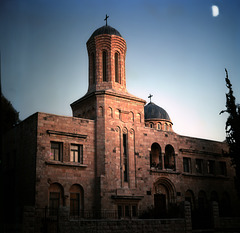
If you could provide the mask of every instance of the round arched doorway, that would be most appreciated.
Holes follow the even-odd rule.
[[[166,217],[168,215],[170,208],[170,207],[174,205],[176,201],[176,193],[175,188],[173,184],[169,179],[165,178],[161,178],[157,180],[154,185],[154,205],[155,217],[160,218]]]

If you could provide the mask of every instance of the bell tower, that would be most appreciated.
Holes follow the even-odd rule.
[[[136,177],[136,153],[135,146],[139,139],[134,138],[139,128],[144,127],[144,109],[145,101],[127,92],[126,85],[125,67],[126,47],[126,42],[118,31],[112,27],[108,26],[106,21],[106,25],[101,27],[94,31],[87,42],[87,48],[89,61],[88,90],[83,97],[71,104],[74,117],[94,120],[95,124],[94,140],[95,140],[95,181],[96,193],[100,194],[96,196],[96,208],[100,210],[103,209],[112,209],[117,208],[118,201],[124,201],[126,197],[136,202],[140,200],[136,191],[137,178]]]
[[[87,42],[87,46],[89,61],[89,81],[88,94],[95,91],[108,90],[126,92],[125,64],[126,50],[126,43],[119,32],[115,29],[108,25],[101,27],[93,32],[93,33]]]

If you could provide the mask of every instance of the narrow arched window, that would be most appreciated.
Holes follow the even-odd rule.
[[[168,126],[169,125],[165,124],[165,131],[168,131]]]
[[[102,56],[102,69],[103,81],[107,81],[107,52],[105,51],[103,51]]]
[[[165,150],[164,163],[164,167],[167,169],[171,169],[175,170],[175,154],[174,149],[171,145],[167,144],[169,145],[166,145]]]
[[[92,76],[92,83],[95,84],[96,80],[96,64],[95,55],[93,52],[91,55],[91,62],[92,68],[91,66],[92,70],[91,68]]]
[[[115,53],[115,82],[116,82],[120,83],[119,76],[119,54],[117,53]]]

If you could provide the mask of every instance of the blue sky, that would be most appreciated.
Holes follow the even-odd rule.
[[[70,104],[85,94],[88,86],[88,59],[86,47],[86,43],[94,30],[104,25],[105,14],[109,15],[108,23],[122,34],[127,44],[126,68],[127,88],[129,92],[148,101],[149,93],[153,94],[152,101],[165,109],[173,121],[173,129],[178,134],[221,141],[225,139],[225,125],[227,114],[219,115],[220,110],[225,109],[225,75],[224,68],[228,69],[230,79],[233,85],[234,94],[239,104],[240,100],[240,1],[234,0],[125,0],[118,1],[112,0],[2,0],[0,4],[0,45],[2,60],[2,89],[3,93],[20,113],[20,119],[24,119],[37,111],[70,116],[71,112]],[[217,5],[219,9],[219,16],[213,17],[212,13],[212,5]]]

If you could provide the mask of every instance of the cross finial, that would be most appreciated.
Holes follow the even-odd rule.
[[[153,95],[149,94],[148,98],[150,98],[150,104],[151,102],[151,97],[152,99]]]
[[[107,20],[109,17],[106,13],[106,16],[104,20],[105,22],[106,20],[106,27],[107,25]]]

